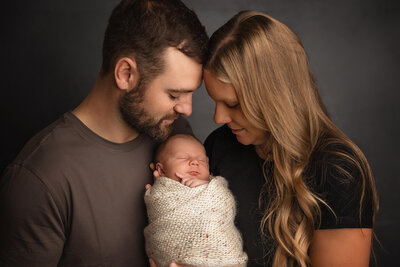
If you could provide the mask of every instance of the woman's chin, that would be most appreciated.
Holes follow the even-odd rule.
[[[246,138],[242,136],[238,135],[236,135],[236,138],[238,142],[242,144],[248,146],[246,145],[251,145],[251,142]]]

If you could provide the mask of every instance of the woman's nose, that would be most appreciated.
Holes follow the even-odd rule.
[[[218,104],[216,104],[214,118],[215,123],[220,124],[229,123],[231,120],[231,118],[228,111],[222,105]]]

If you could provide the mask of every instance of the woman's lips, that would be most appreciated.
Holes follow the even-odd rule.
[[[245,130],[243,128],[239,129],[232,129],[231,127],[231,132],[232,130],[233,134],[237,135],[243,132]]]

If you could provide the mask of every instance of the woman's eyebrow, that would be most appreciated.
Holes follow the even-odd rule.
[[[168,92],[173,93],[192,93],[196,90],[190,89],[167,89]]]

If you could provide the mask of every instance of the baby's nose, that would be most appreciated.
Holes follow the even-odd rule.
[[[190,165],[193,165],[198,166],[199,164],[198,160],[194,159],[190,161]]]

